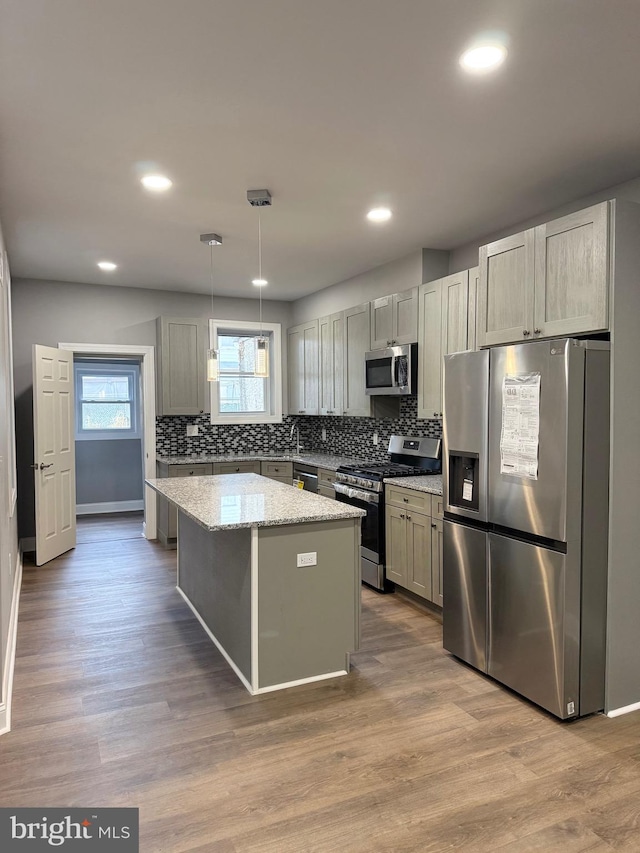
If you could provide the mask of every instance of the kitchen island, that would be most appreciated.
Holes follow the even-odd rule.
[[[249,692],[262,693],[349,673],[349,655],[359,647],[360,623],[360,521],[363,511],[255,474],[229,474],[217,476],[146,480],[147,484],[178,509],[178,590]]]

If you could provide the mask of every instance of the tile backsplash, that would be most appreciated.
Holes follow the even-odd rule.
[[[300,442],[304,449],[372,460],[386,460],[389,437],[393,434],[422,435],[437,438],[441,437],[441,420],[418,420],[417,415],[417,401],[414,396],[401,399],[400,417],[396,418],[329,417],[285,416],[281,424],[231,425],[211,425],[207,415],[195,416],[162,416],[156,418],[156,444],[158,456],[175,455],[195,455],[287,451],[294,449],[295,439],[291,442],[289,437],[293,423],[299,424]],[[195,437],[186,437],[186,425],[198,424],[200,434]],[[372,436],[378,432],[378,446],[373,445]],[[322,428],[326,429],[326,441],[322,440]]]

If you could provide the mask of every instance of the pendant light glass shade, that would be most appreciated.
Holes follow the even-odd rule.
[[[262,378],[269,378],[269,352],[268,339],[264,337],[257,337],[256,342],[255,363],[254,376]]]
[[[207,349],[207,382],[217,382],[219,379],[219,355],[217,350],[213,349]]]

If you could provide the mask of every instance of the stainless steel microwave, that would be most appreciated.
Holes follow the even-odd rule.
[[[388,396],[409,395],[416,393],[417,389],[417,343],[366,352],[365,358],[365,389],[367,395],[384,395]]]

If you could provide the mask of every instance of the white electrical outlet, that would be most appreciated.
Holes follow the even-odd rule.
[[[378,433],[376,432],[374,432],[372,437],[372,441],[373,445],[377,446],[379,442]]]
[[[187,437],[193,437],[199,435],[199,427],[198,423],[193,425],[186,425],[186,433]]]
[[[323,442],[326,441],[327,436],[326,429],[325,427],[322,428],[321,439]]]
[[[317,552],[306,552],[297,554],[297,568],[313,566],[317,565]]]

